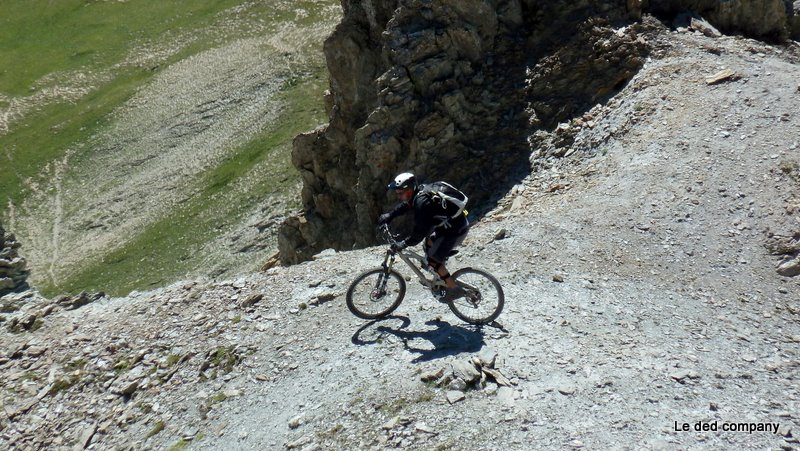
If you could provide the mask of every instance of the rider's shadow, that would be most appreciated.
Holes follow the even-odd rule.
[[[484,334],[481,328],[472,326],[464,327],[450,324],[441,320],[432,320],[424,323],[429,326],[436,326],[436,328],[423,331],[414,331],[404,330],[411,323],[407,317],[399,316],[391,316],[379,321],[374,321],[360,328],[352,338],[353,344],[369,344],[370,341],[365,341],[361,337],[369,328],[379,322],[388,322],[392,320],[400,320],[401,324],[396,327],[381,325],[374,328],[379,334],[378,338],[371,341],[376,342],[387,334],[392,335],[402,340],[405,350],[420,355],[411,362],[417,363],[465,353],[474,353],[480,351],[484,344]],[[431,349],[413,344],[421,340],[427,341],[432,345]]]

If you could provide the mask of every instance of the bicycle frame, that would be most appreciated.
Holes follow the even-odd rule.
[[[422,265],[427,265],[427,259],[423,256],[413,251],[406,249],[400,252],[396,252],[389,249],[386,253],[382,266],[386,272],[390,271],[393,267],[395,257],[399,257],[416,275],[420,283],[428,288],[432,289],[444,287],[445,283],[437,274],[433,273],[432,279],[428,279],[423,271],[412,262],[412,259],[419,260]]]
[[[422,285],[434,291],[440,288],[444,288],[446,285],[439,275],[432,271],[432,278],[428,279],[423,271],[415,265],[412,259],[419,261],[422,268],[427,268],[427,257],[419,254],[407,248],[398,252],[394,251],[391,248],[387,250],[382,266],[387,274],[392,268],[396,257],[399,256],[415,274]],[[390,245],[396,242],[387,225],[383,225],[380,229],[383,233],[384,237]]]

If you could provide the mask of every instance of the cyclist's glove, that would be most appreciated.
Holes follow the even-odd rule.
[[[391,244],[391,249],[395,252],[399,252],[406,248],[407,246],[404,240],[402,240]]]
[[[388,224],[392,219],[391,213],[387,213],[380,215],[378,219],[378,224],[381,225]]]

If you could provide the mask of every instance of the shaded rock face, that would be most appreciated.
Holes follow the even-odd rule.
[[[0,296],[16,291],[28,288],[27,281],[28,272],[26,266],[26,261],[18,255],[18,251],[20,244],[13,234],[6,232],[2,224],[0,224]]]
[[[397,172],[414,171],[423,181],[443,179],[459,187],[471,197],[469,209],[476,217],[530,171],[529,156],[538,144],[537,133],[552,131],[559,123],[581,115],[619,90],[643,66],[648,50],[647,42],[638,36],[643,26],[642,13],[651,10],[667,15],[691,9],[709,14],[710,21],[724,30],[736,29],[757,36],[785,34],[789,7],[783,0],[758,0],[756,6],[707,0],[653,1],[623,0],[571,1],[495,0],[343,0],[344,19],[324,44],[332,85],[326,101],[330,119],[328,126],[295,138],[292,158],[302,177],[304,213],[286,220],[278,236],[281,263],[291,264],[306,260],[324,248],[342,250],[374,244],[374,220],[395,201],[386,191],[386,184]],[[752,14],[754,7],[769,13]]]
[[[591,2],[521,2],[517,0],[365,1],[343,1],[344,19],[324,45],[331,77],[330,124],[325,128],[295,138],[293,161],[302,174],[304,215],[286,220],[279,238],[282,263],[297,263],[326,248],[345,249],[373,244],[375,218],[394,202],[386,192],[386,183],[397,172],[414,171],[424,180],[444,179],[462,188],[470,196],[472,208],[496,199],[529,171],[530,146],[527,139],[536,127],[552,125],[579,110],[583,110],[632,75],[643,62],[644,45],[637,44],[634,28],[619,33],[620,27],[639,18],[640,12],[623,1]],[[573,94],[567,108],[563,107],[565,74]],[[625,61],[624,65],[609,64],[611,53]],[[555,68],[547,73],[532,73],[545,65]]]
[[[651,0],[645,2],[648,9],[657,15],[674,14],[689,11],[696,13],[702,16],[720,30],[727,33],[741,33],[752,37],[782,40],[788,37],[790,32],[788,20],[794,9],[791,0],[728,0],[724,1],[714,0]]]
[[[793,40],[800,41],[800,0],[795,0],[792,4],[791,12],[789,13],[788,24],[790,35]],[[787,0],[788,3],[792,0]]]

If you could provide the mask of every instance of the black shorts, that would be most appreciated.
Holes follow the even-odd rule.
[[[428,258],[440,264],[444,264],[453,249],[458,246],[461,245],[467,235],[469,228],[469,223],[465,221],[467,223],[457,231],[453,232],[447,229],[435,229],[433,233],[430,237],[432,244],[427,251]]]

